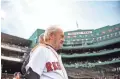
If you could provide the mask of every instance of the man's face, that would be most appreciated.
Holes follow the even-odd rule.
[[[54,42],[53,40],[56,50],[57,50],[61,48],[62,48],[64,41],[64,32],[60,29],[55,33]]]

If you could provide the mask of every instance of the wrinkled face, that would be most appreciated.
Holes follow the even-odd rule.
[[[64,41],[64,32],[60,29],[54,34],[54,37],[53,41],[54,39],[53,43],[54,41],[54,46],[57,51],[58,49],[62,48]]]

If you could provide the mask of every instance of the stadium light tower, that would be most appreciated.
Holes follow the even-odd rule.
[[[76,19],[76,24],[78,30],[79,26],[77,21]]]

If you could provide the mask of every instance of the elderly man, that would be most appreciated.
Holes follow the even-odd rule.
[[[35,48],[31,57],[29,61],[29,62],[26,67],[27,73],[27,74],[26,78],[29,79],[68,79],[66,71],[60,58],[56,51],[58,50],[62,47],[64,40],[64,33],[62,29],[58,27],[54,26],[50,26],[52,27],[47,28],[44,34],[44,44],[46,45],[40,45],[36,47],[38,48]]]

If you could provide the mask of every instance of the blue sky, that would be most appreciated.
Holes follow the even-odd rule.
[[[66,31],[80,29],[96,29],[104,26],[118,24],[116,23],[120,23],[120,1],[88,1],[70,0],[30,0],[9,0],[6,2],[3,0],[1,0],[1,9],[2,15],[1,15],[3,19],[1,21],[1,31],[9,34],[21,37],[28,39],[37,28],[41,29],[45,29],[50,25],[55,25],[53,24],[61,25],[61,28],[63,28],[65,32]],[[80,28],[77,28],[76,24],[76,20],[77,22]]]

